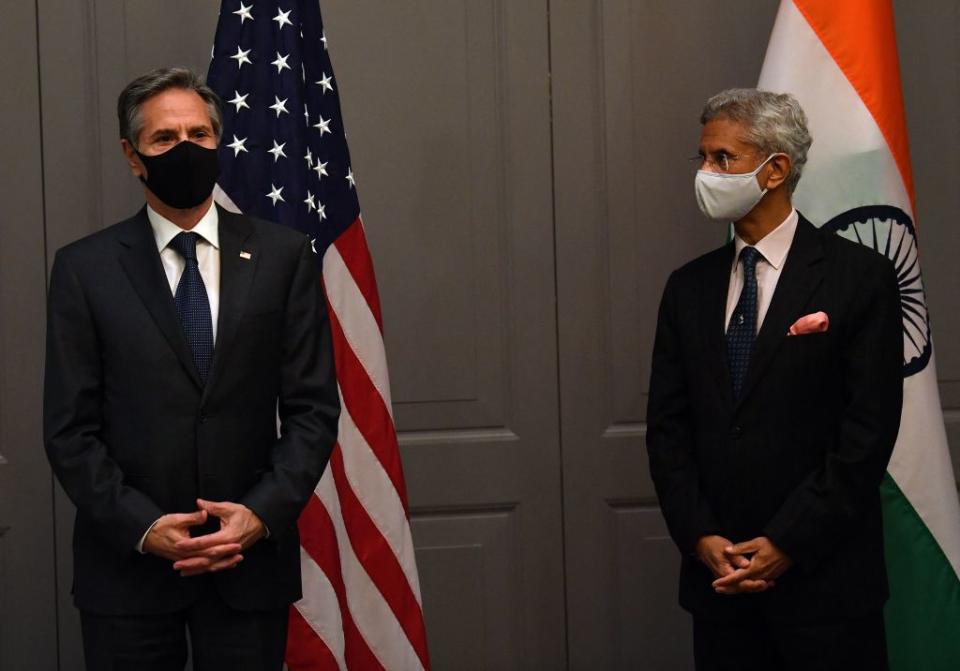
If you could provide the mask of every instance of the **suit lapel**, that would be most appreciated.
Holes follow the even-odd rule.
[[[119,240],[121,245],[120,262],[131,283],[161,332],[187,372],[199,389],[203,386],[181,327],[168,281],[163,268],[145,208],[128,222],[128,227],[121,233]]]
[[[769,307],[754,345],[741,396],[740,403],[749,395],[786,336],[788,329],[796,319],[823,278],[823,270],[819,263],[823,256],[822,245],[812,224],[801,216],[790,250]]]
[[[230,347],[244,313],[250,289],[259,258],[259,253],[251,224],[244,218],[226,211],[218,206],[220,253],[220,297],[217,334],[212,365],[204,394],[206,399],[223,368]]]
[[[706,361],[720,389],[720,392],[728,407],[732,405],[732,390],[726,349],[725,324],[726,303],[734,252],[734,246],[732,242],[716,252],[711,258],[703,277],[704,283],[701,290],[702,305],[699,314],[703,316],[704,321],[701,325],[701,332],[705,340]]]

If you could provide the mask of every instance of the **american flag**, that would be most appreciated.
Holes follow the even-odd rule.
[[[317,0],[223,0],[207,80],[224,102],[224,131],[220,146],[221,173],[216,196],[222,206],[293,227],[311,237],[321,267],[334,341],[335,361],[342,407],[338,442],[324,475],[299,520],[304,598],[291,607],[286,660],[291,671],[330,669],[430,669],[417,570],[407,515],[407,499],[393,420],[378,293],[364,232],[328,47]]]

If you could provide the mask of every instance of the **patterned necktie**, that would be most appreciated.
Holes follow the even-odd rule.
[[[747,246],[741,252],[739,260],[743,266],[744,282],[742,291],[726,332],[728,360],[732,383],[734,401],[739,400],[757,332],[757,305],[758,291],[756,275],[756,264],[762,256],[756,248]]]
[[[199,234],[190,232],[181,232],[173,238],[169,246],[180,254],[185,259],[185,267],[178,284],[175,295],[175,300],[178,316],[202,381],[205,383],[212,363],[213,351],[213,338],[211,314],[208,297],[198,264],[196,249]]]

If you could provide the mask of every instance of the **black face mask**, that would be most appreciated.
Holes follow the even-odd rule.
[[[141,181],[163,202],[173,208],[184,209],[195,207],[199,205],[210,196],[219,173],[218,153],[216,149],[208,149],[190,141],[181,141],[172,148],[162,154],[150,156],[137,152],[148,173],[147,179],[140,177]]]

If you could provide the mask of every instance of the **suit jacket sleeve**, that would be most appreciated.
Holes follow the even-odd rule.
[[[877,493],[897,437],[901,413],[903,385],[903,341],[899,290],[895,272],[890,262],[873,266],[876,271],[863,277],[851,321],[851,334],[842,336],[844,402],[835,449],[829,452],[823,467],[810,475],[792,493],[765,527],[765,534],[794,560],[800,570],[812,569],[840,544],[871,507],[876,505]]]
[[[101,353],[95,324],[80,281],[66,254],[59,252],[54,261],[49,288],[43,424],[45,445],[50,462],[66,492],[77,507],[79,513],[99,527],[103,538],[119,552],[133,552],[144,533],[163,513],[151,499],[137,489],[124,484],[124,475],[101,439],[102,419],[101,401],[102,385]]]
[[[682,553],[693,554],[699,537],[718,533],[718,525],[707,501],[701,491],[699,472],[694,452],[693,418],[684,367],[684,353],[678,327],[678,299],[676,272],[668,280],[660,306],[652,360],[647,416],[648,421],[647,442],[651,473],[662,509],[672,536]]]
[[[334,364],[331,332],[316,257],[307,240],[301,250],[285,306],[283,344],[278,411],[280,422],[280,436],[271,451],[271,466],[240,502],[255,512],[269,529],[272,538],[277,538],[293,526],[321,477],[336,441],[339,403]]]

